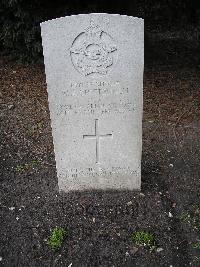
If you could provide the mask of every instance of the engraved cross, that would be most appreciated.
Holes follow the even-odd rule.
[[[113,137],[113,135],[111,134],[105,134],[103,135],[99,134],[99,124],[98,119],[95,119],[95,134],[93,135],[83,135],[83,138],[96,139],[96,163],[99,163],[99,159],[100,147],[100,139],[103,138],[109,137]]]

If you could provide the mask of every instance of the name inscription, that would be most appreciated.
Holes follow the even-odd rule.
[[[105,81],[91,81],[89,82],[71,82],[68,89],[67,89],[62,92],[63,96],[63,103],[58,105],[57,106],[57,116],[64,115],[77,114],[81,114],[90,115],[90,114],[98,116],[98,115],[111,114],[115,113],[117,114],[121,114],[134,111],[135,107],[134,102],[130,101],[129,92],[129,88],[124,86],[118,81],[109,82]],[[117,96],[117,100],[108,101],[106,97],[110,95]],[[83,103],[79,97],[87,97],[89,102]],[[70,99],[71,96],[75,100]],[[119,97],[123,95],[123,98]],[[94,100],[91,99],[94,97]]]
[[[84,82],[74,83],[70,83],[69,89],[66,89],[62,92],[63,96],[71,97],[75,96],[73,97],[83,96],[81,97],[88,96],[97,96],[102,95],[100,96],[109,95],[121,95],[128,94],[129,92],[129,88],[127,87],[122,86],[119,81],[113,82],[97,81],[93,81],[91,82]]]

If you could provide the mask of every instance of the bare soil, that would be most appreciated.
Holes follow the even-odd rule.
[[[2,58],[0,62],[0,185],[0,266],[32,266],[36,267],[57,266],[90,266],[200,266],[200,249],[194,247],[200,240],[200,205],[199,154],[200,149],[199,134],[199,101],[200,71],[197,58],[199,47],[183,41],[160,40],[150,44],[145,50],[144,97],[142,177],[142,192],[93,191],[58,194],[56,173],[49,114],[44,69],[44,65],[36,65],[24,66],[16,63],[8,62],[6,58]],[[136,247],[131,238],[131,234],[135,231],[148,230],[155,235],[157,246],[153,251],[145,247]],[[48,246],[47,241],[51,232],[57,226],[69,229],[70,234],[64,241],[62,248],[55,252]],[[157,247],[164,249],[158,253]]]

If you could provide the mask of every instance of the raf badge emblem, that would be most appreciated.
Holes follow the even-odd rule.
[[[78,35],[75,39],[70,50],[71,59],[74,66],[76,70],[77,70],[81,73],[86,76],[94,73],[103,74],[107,74],[108,70],[113,64],[116,58],[116,54],[117,48],[112,37],[107,33],[105,32],[97,25],[91,20],[90,25],[86,30]]]

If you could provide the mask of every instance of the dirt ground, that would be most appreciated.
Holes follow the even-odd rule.
[[[23,266],[27,267],[64,266],[153,266],[200,266],[200,250],[197,246],[200,241],[200,205],[199,154],[200,149],[199,134],[200,69],[197,61],[198,47],[194,44],[181,40],[160,40],[156,42],[152,41],[145,50],[143,140],[142,175],[142,192],[117,191],[107,192],[98,191],[88,192],[79,192],[59,195],[57,188],[57,182],[44,71],[44,65],[23,66],[17,63],[7,62],[6,57],[0,60],[0,171],[0,266]],[[155,235],[157,248],[151,250],[146,247],[137,247],[133,242],[131,236],[132,232],[148,230]],[[47,241],[51,232],[57,226],[69,229],[70,234],[64,241],[62,248],[55,252],[48,246]]]

